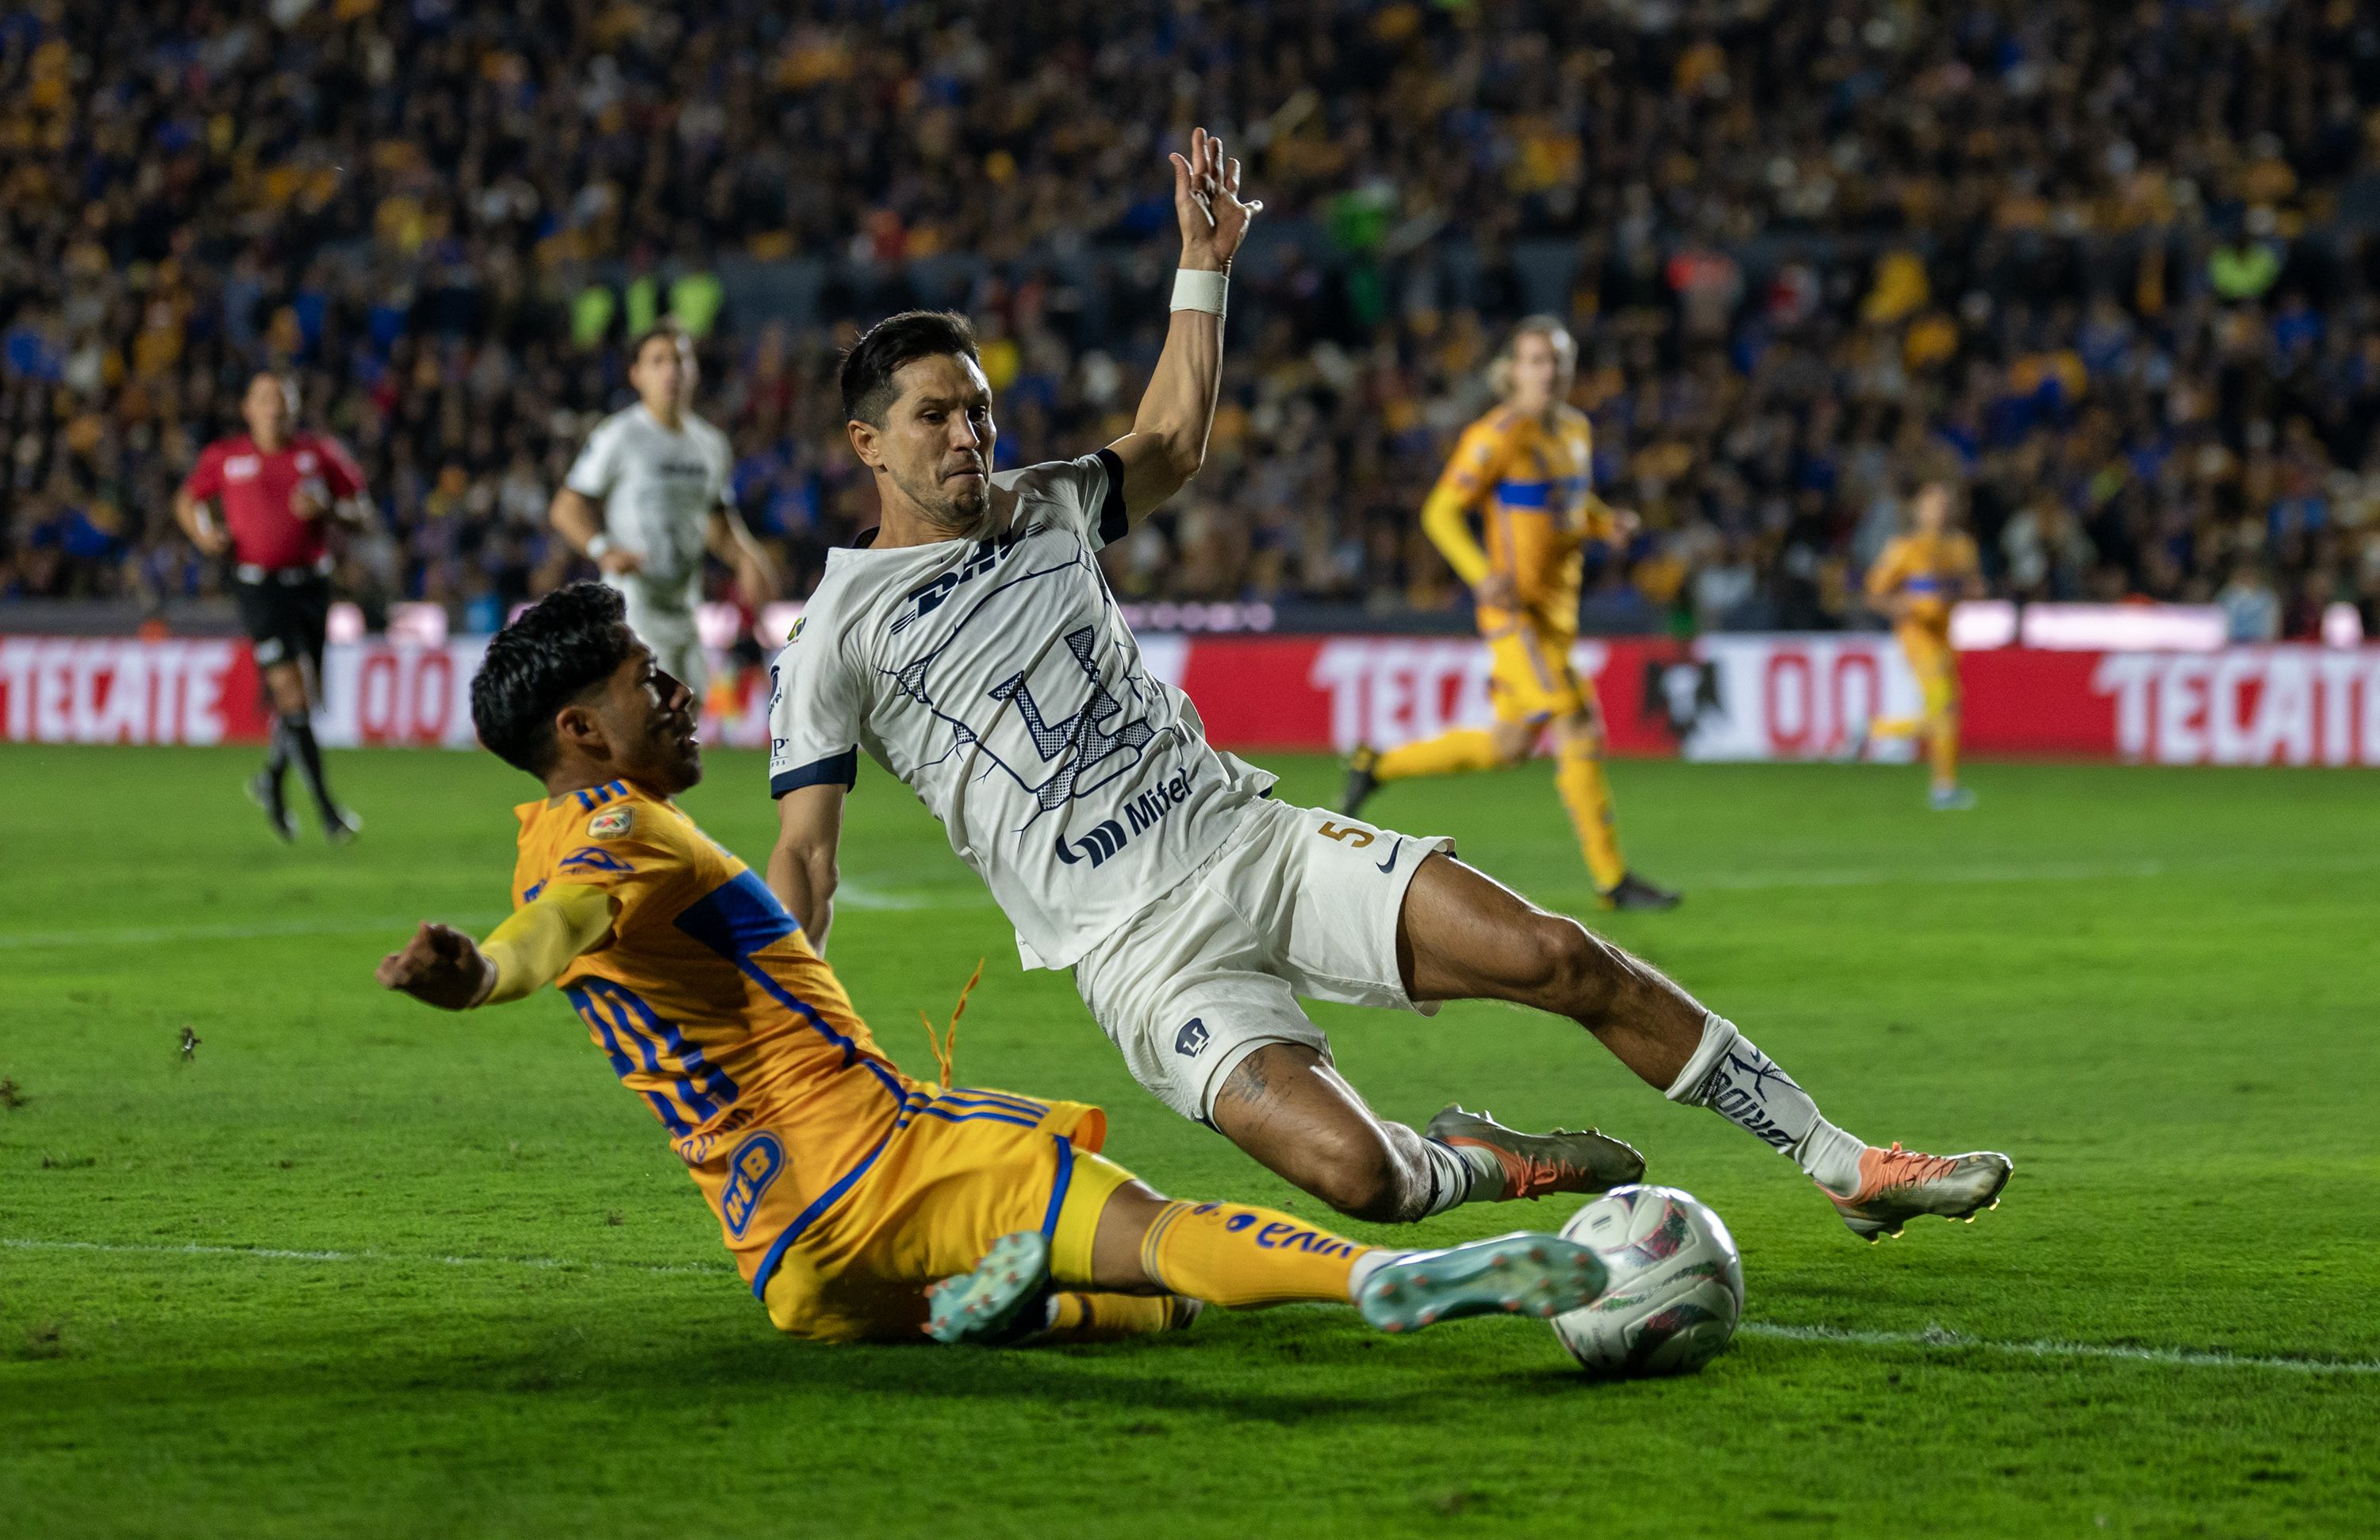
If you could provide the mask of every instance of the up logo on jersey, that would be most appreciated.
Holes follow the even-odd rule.
[[[1193,1017],[1177,1031],[1175,1041],[1175,1051],[1180,1055],[1195,1059],[1208,1047],[1212,1037],[1201,1017]]]
[[[785,1158],[783,1145],[772,1134],[758,1132],[737,1146],[729,1158],[729,1179],[720,1199],[720,1210],[731,1235],[741,1240],[766,1190],[784,1170]]]

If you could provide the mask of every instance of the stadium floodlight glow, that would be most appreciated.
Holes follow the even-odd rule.
[[[2013,646],[2018,637],[2017,606],[2008,600],[1989,600],[1962,601],[1954,606],[1950,617],[1949,634],[1952,647],[1959,650],[1983,650]]]
[[[2046,650],[2167,651],[2210,651],[2221,649],[2228,640],[2228,624],[2222,609],[2212,605],[2043,604],[2024,606],[2019,622],[2022,646]]]

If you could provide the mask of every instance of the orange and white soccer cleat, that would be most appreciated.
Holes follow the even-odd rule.
[[[1631,1146],[1592,1129],[1576,1133],[1557,1129],[1547,1134],[1533,1134],[1503,1127],[1488,1113],[1472,1113],[1452,1104],[1431,1119],[1425,1135],[1453,1147],[1475,1146],[1487,1149],[1505,1170],[1504,1200],[1539,1198],[1551,1193],[1598,1194],[1642,1179],[1645,1169],[1643,1156]]]
[[[2012,1172],[2012,1161],[2004,1154],[1984,1150],[1943,1158],[1904,1149],[1897,1141],[1888,1149],[1868,1146],[1859,1158],[1860,1186],[1849,1195],[1839,1195],[1820,1185],[1853,1234],[1871,1242],[1900,1235],[1908,1219],[1928,1215],[1970,1221],[1982,1210],[1995,1207]]]

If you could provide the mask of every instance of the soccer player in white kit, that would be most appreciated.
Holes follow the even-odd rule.
[[[673,323],[663,321],[632,344],[628,376],[639,402],[605,418],[592,432],[550,506],[550,523],[563,537],[597,564],[605,583],[623,592],[629,625],[654,653],[660,667],[687,685],[698,703],[704,698],[709,672],[696,621],[706,550],[734,567],[746,602],[758,606],[777,594],[774,564],[750,534],[729,497],[732,453],[725,435],[689,409],[698,373],[691,343]]]
[[[771,782],[781,817],[768,882],[821,949],[830,925],[843,806],[862,750],[917,793],[1014,923],[1025,965],[1072,969],[1081,996],[1145,1088],[1343,1213],[1373,1220],[1415,1220],[1460,1203],[1599,1190],[1642,1174],[1634,1150],[1597,1134],[1524,1134],[1451,1106],[1421,1132],[1378,1118],[1342,1076],[1297,997],[1429,1013],[1447,999],[1503,999],[1570,1016],[1670,1099],[1709,1108],[1795,1160],[1862,1237],[1893,1234],[1921,1213],[1963,1219],[1996,1202],[2012,1166],[1997,1152],[1943,1158],[1869,1146],[1823,1119],[1811,1097],[1743,1035],[1648,964],[1453,859],[1451,844],[1270,799],[1271,776],[1212,747],[1189,698],[1149,674],[1094,557],[1199,469],[1217,399],[1227,268],[1257,206],[1239,199],[1239,169],[1201,129],[1173,164],[1183,250],[1167,340],[1129,435],[1083,458],[993,474],[991,394],[964,319],[916,311],[880,321],[846,356],[841,380],[854,452],[874,474],[883,513],[872,544],[835,551],[773,677]]]

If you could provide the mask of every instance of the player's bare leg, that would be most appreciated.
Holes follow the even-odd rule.
[[[1996,1202],[2012,1167],[2007,1157],[1989,1151],[1942,1158],[1868,1145],[1827,1121],[1805,1091],[1735,1027],[1650,965],[1563,916],[1544,911],[1452,857],[1435,854],[1425,861],[1409,888],[1400,923],[1399,963],[1408,991],[1417,1000],[1495,998],[1571,1016],[1648,1084],[1676,1101],[1707,1107],[1794,1160],[1836,1204],[1850,1227],[1864,1238],[1898,1233],[1906,1219],[1925,1214],[1965,1219]]]
[[[1169,1200],[1135,1178],[1069,1197],[1053,1242],[1031,1231],[1000,1238],[975,1271],[938,1285],[930,1295],[929,1334],[948,1343],[1024,1340],[1014,1322],[1033,1312],[1032,1290],[1056,1285],[1095,1291],[1086,1298],[1145,1295],[1201,1301],[1228,1308],[1255,1308],[1287,1303],[1351,1304],[1374,1328],[1392,1334],[1472,1315],[1524,1314],[1548,1318],[1593,1302],[1608,1286],[1607,1267],[1589,1248],[1555,1236],[1523,1232],[1442,1249],[1402,1251],[1366,1246],[1278,1210],[1245,1204]],[[1094,1155],[1076,1158],[1113,1176],[1126,1175]],[[1087,1219],[1093,1228],[1085,1246],[1079,1227]]]
[[[1350,1084],[1310,1046],[1278,1041],[1259,1048],[1236,1065],[1216,1095],[1210,1117],[1219,1131],[1268,1169],[1352,1218],[1381,1222],[1413,1222],[1463,1202],[1536,1198],[1551,1193],[1596,1194],[1642,1177],[1643,1158],[1630,1146],[1593,1131],[1528,1134],[1503,1128],[1487,1117],[1449,1107],[1433,1121],[1428,1135],[1377,1116]]]

